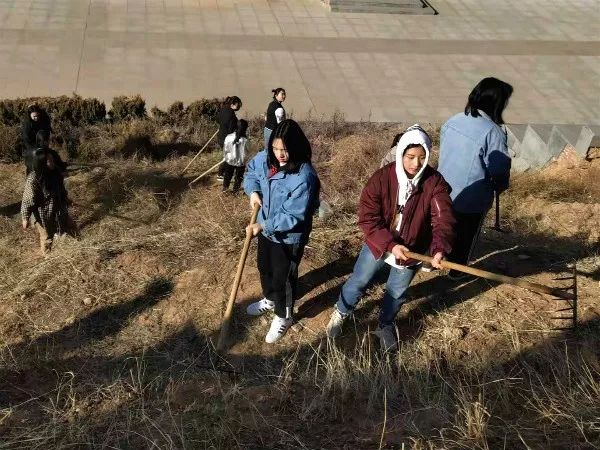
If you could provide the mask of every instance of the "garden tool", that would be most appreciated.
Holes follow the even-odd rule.
[[[494,273],[448,261],[442,260],[441,263],[442,268],[450,269],[498,282],[514,285],[537,293],[550,295],[556,297],[557,300],[565,301],[568,303],[568,307],[556,311],[561,312],[571,311],[573,315],[569,316],[552,317],[553,319],[562,320],[572,320],[572,327],[562,328],[558,328],[558,330],[575,329],[577,326],[577,303],[578,299],[577,290],[577,271],[574,265],[572,276],[557,278],[557,280],[573,280],[573,285],[562,288],[554,288],[520,279]],[[403,253],[409,258],[424,262],[431,263],[432,257],[408,251]]]
[[[213,166],[204,172],[196,178],[189,183],[189,186],[196,182],[207,174],[220,166],[225,160],[226,159],[223,159],[217,163]]]
[[[246,231],[246,236],[243,247],[238,264],[234,281],[223,318],[217,345],[217,351],[222,352],[225,348],[226,340],[228,335],[230,323],[234,305],[248,253],[252,235],[251,231]],[[260,206],[256,203],[251,214],[250,225],[255,224]]]
[[[199,151],[194,157],[183,170],[181,173],[182,176],[185,172],[193,162],[203,151],[217,134],[218,133],[218,129],[210,138],[206,143]]]

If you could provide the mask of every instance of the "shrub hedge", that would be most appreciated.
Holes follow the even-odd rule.
[[[181,101],[174,102],[165,112],[156,107],[152,108],[150,117],[147,113],[145,100],[140,96],[118,96],[113,99],[110,110],[107,115],[106,105],[101,100],[73,95],[73,96],[21,98],[0,100],[0,160],[15,162],[21,158],[20,123],[31,103],[37,103],[50,114],[53,130],[51,145],[66,154],[71,158],[84,157],[98,157],[118,150],[114,148],[109,148],[91,151],[90,146],[84,141],[92,135],[105,134],[101,131],[110,124],[115,125],[137,120],[148,121],[150,125],[166,125],[184,128],[188,134],[198,134],[195,129],[209,121],[215,121],[224,99],[217,98],[196,100],[186,107]],[[114,141],[102,137],[102,144],[108,145]],[[91,134],[87,129],[94,129]]]

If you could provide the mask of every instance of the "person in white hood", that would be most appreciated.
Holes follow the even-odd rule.
[[[232,177],[234,180],[232,191],[234,194],[238,192],[242,183],[243,177],[245,170],[246,152],[247,138],[246,136],[248,124],[246,120],[242,119],[238,121],[236,131],[226,136],[224,143],[223,181],[223,192],[226,192],[229,188]]]
[[[365,236],[365,242],[356,262],[351,276],[342,287],[336,306],[327,327],[327,336],[335,339],[341,332],[342,324],[351,314],[379,271],[385,269],[389,272],[379,320],[379,326],[376,331],[383,349],[389,350],[397,346],[398,339],[394,327],[395,318],[406,298],[406,292],[419,266],[418,261],[409,259],[405,252],[429,253],[433,256],[432,265],[441,269],[441,261],[451,250],[454,238],[454,222],[448,185],[440,174],[428,164],[431,141],[426,132],[418,125],[413,125],[401,136],[396,147],[396,160],[377,170],[368,181],[360,197],[358,223]]]

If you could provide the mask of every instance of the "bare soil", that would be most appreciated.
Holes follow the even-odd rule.
[[[384,286],[377,284],[370,291],[334,349],[324,339],[324,330],[340,287],[350,273],[362,241],[355,219],[356,198],[362,179],[376,167],[394,130],[384,136],[366,131],[332,142],[320,137],[317,168],[323,180],[325,198],[333,205],[335,215],[316,224],[301,267],[301,297],[296,306],[297,324],[279,344],[263,343],[271,318],[245,316],[244,307],[261,296],[253,244],[236,302],[229,354],[220,357],[214,349],[225,304],[232,282],[250,209],[246,197],[221,194],[219,185],[210,178],[189,189],[186,182],[219,159],[215,153],[204,155],[183,178],[179,175],[190,157],[160,161],[105,159],[106,167],[74,171],[67,180],[81,237],[60,239],[48,256],[40,256],[34,231],[20,229],[19,206],[24,170],[19,164],[0,164],[0,448],[206,448],[285,449],[430,448],[600,448],[600,276],[598,160],[566,168],[558,162],[542,172],[515,177],[512,188],[502,197],[502,234],[491,229],[491,212],[476,253],[477,267],[557,287],[569,287],[570,280],[556,280],[577,270],[579,329],[568,331],[571,322],[554,318],[569,315],[568,302],[480,279],[455,284],[438,272],[418,274],[397,320],[402,349],[392,355],[381,355],[372,335]],[[351,168],[347,160],[367,148],[372,156]]]

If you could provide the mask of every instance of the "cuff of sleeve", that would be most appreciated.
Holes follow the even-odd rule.
[[[397,245],[396,242],[392,241],[387,245],[386,250],[388,252],[392,252],[392,249]]]
[[[262,224],[262,231],[265,236],[271,236],[274,232],[273,228],[269,222],[268,220],[263,223]]]
[[[449,251],[447,251],[442,247],[437,246],[435,247],[431,247],[430,250],[430,255],[433,257],[436,253],[440,252],[443,256],[447,256],[449,253]]]

